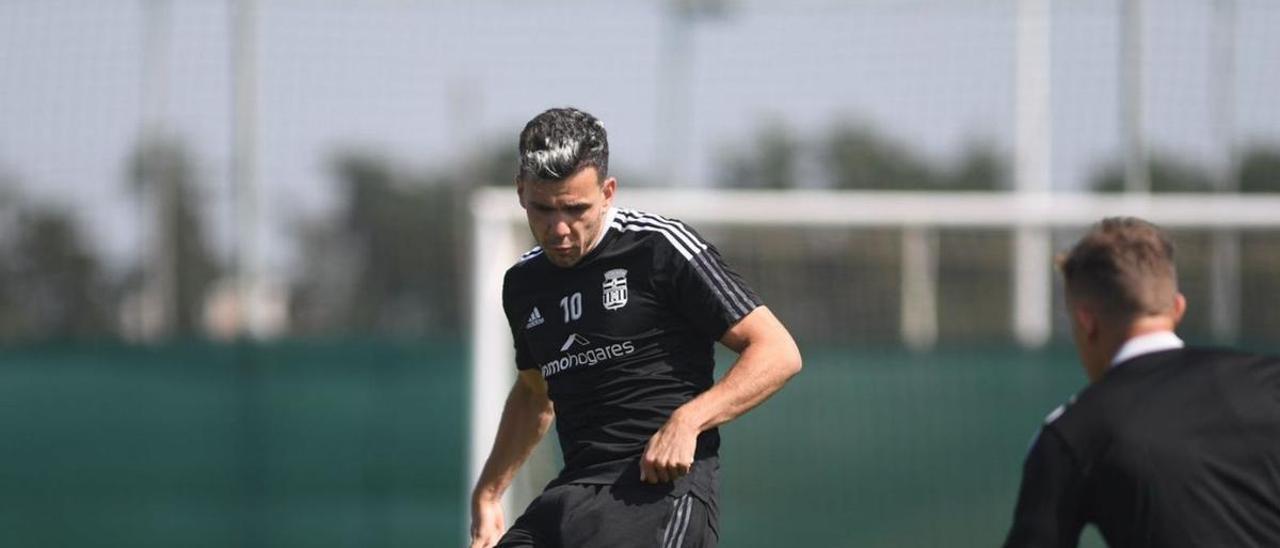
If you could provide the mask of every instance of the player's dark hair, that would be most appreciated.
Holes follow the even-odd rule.
[[[602,183],[607,176],[609,151],[606,132],[603,123],[589,113],[573,108],[554,108],[541,113],[526,124],[519,137],[520,164],[517,179],[523,181],[558,181],[569,177],[581,169],[590,166],[596,169]]]
[[[1102,313],[1115,320],[1130,321],[1142,316],[1165,313],[1173,309],[1178,290],[1173,244],[1164,231],[1152,223],[1133,217],[1113,217],[1104,219],[1093,227],[1068,253],[1058,259],[1058,265],[1066,284],[1067,294],[1072,298],[1087,298],[1100,308]]]

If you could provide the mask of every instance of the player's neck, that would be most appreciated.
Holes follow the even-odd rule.
[[[616,213],[615,208],[611,206],[606,208],[601,217],[601,221],[598,226],[597,234],[594,237],[592,243],[583,253],[584,257],[592,252],[600,245],[608,231],[609,226],[612,222]]]
[[[1156,315],[1152,316],[1145,316],[1136,320],[1129,325],[1124,341],[1145,335],[1163,332],[1173,332],[1176,326],[1176,322],[1172,318],[1162,315]]]

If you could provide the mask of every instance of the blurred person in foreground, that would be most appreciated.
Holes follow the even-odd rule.
[[[1108,218],[1095,225],[1059,262],[1074,339],[1084,369],[1091,382],[1073,401],[1049,414],[1025,461],[1023,482],[1006,547],[1077,546],[1083,525],[1093,523],[1110,546],[1215,547],[1280,546],[1280,360],[1236,351],[1187,348],[1174,332],[1187,306],[1179,291],[1171,241],[1157,226],[1136,218]]]
[[[716,249],[681,222],[613,205],[618,182],[608,175],[608,143],[603,123],[584,111],[568,108],[548,110],[527,123],[519,138],[520,165],[515,188],[538,246],[526,254],[504,275],[503,306],[514,338],[518,378],[506,401],[494,444],[472,495],[471,547],[707,547],[718,542],[718,428],[766,400],[801,368],[801,358],[791,335],[739,276],[726,266]],[[517,471],[555,419],[565,466],[505,533],[500,499]],[[718,383],[713,380],[715,341],[739,353],[736,362]]]

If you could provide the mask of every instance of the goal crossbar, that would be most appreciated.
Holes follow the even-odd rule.
[[[817,191],[684,190],[643,188],[619,190],[616,203],[695,223],[846,227],[887,226],[920,226],[946,228],[970,227],[1009,228],[1036,226],[1052,228],[1086,226],[1108,216],[1138,216],[1167,227],[1242,228],[1280,226],[1280,194],[1207,194],[1203,193],[1149,194],[962,192]],[[496,221],[524,221],[513,189],[487,189],[476,193],[472,203],[474,215]]]

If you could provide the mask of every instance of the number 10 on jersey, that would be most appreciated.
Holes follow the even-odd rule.
[[[559,304],[562,309],[564,317],[564,323],[580,319],[582,315],[582,297],[580,292],[576,292],[570,296],[565,297],[561,299]]]

